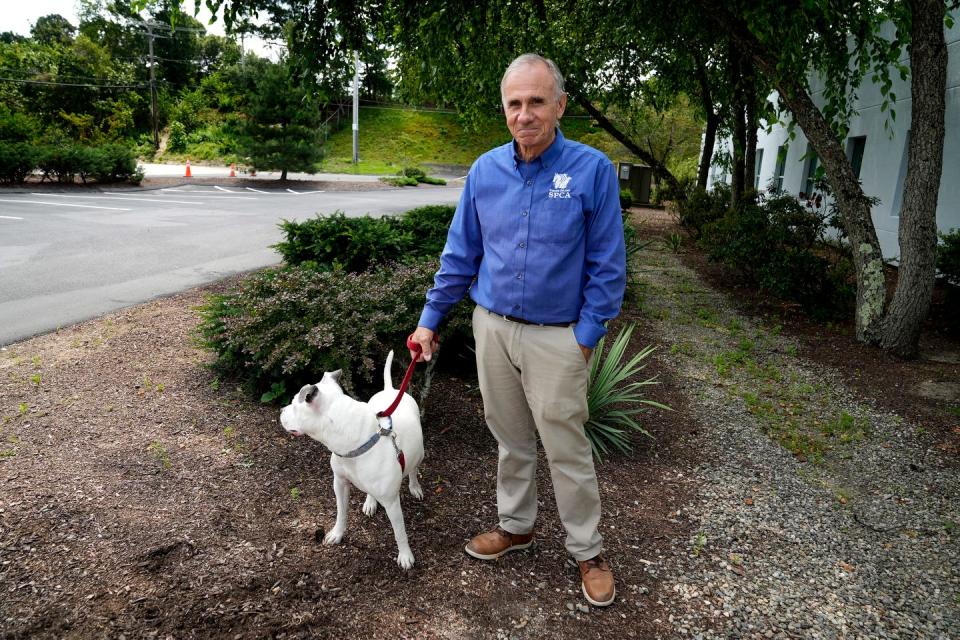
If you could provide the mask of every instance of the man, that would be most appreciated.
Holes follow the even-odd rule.
[[[471,168],[443,250],[440,268],[413,336],[426,360],[432,359],[434,333],[445,315],[468,292],[477,306],[472,315],[479,377],[487,424],[499,444],[497,491],[499,523],[495,529],[472,538],[465,551],[480,560],[494,560],[509,552],[531,546],[537,507],[536,483],[537,433],[547,456],[560,517],[566,530],[566,547],[579,564],[585,598],[597,607],[611,604],[616,594],[612,572],[602,556],[602,540],[598,530],[601,508],[591,449],[583,427],[587,414],[588,364],[597,341],[606,333],[605,323],[618,314],[625,287],[625,252],[616,173],[610,161],[599,151],[565,139],[557,127],[566,105],[562,76],[553,61],[527,53],[510,63],[501,81],[502,102],[513,141],[481,156]]]

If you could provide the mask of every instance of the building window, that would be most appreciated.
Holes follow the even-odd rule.
[[[783,188],[783,183],[788,149],[786,145],[782,145],[778,147],[777,153],[777,157],[774,175],[774,181],[775,189],[777,193],[781,192]]]
[[[861,136],[857,137],[852,137],[848,139],[847,148],[847,156],[851,163],[855,175],[858,179],[860,178],[862,162],[865,148],[866,136]]]
[[[808,155],[810,156],[807,161],[806,179],[804,186],[804,192],[809,197],[814,191],[816,186],[817,170],[819,162],[817,155],[813,151],[811,146],[808,151]]]
[[[759,191],[760,179],[760,174],[761,170],[764,151],[762,148],[756,150],[755,174],[754,189]]]

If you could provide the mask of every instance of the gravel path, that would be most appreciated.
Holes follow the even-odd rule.
[[[867,405],[850,393],[834,372],[796,356],[796,347],[774,327],[761,326],[737,314],[723,297],[711,290],[672,253],[652,250],[642,254],[643,305],[663,343],[673,347],[660,355],[679,367],[701,426],[700,439],[705,461],[695,469],[696,496],[684,510],[694,523],[694,536],[674,542],[675,561],[663,575],[663,599],[673,599],[671,620],[678,636],[701,638],[960,638],[960,506],[960,476],[925,439],[923,428]]]

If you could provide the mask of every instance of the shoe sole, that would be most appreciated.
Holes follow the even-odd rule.
[[[470,549],[468,544],[465,548],[465,552],[469,555],[477,559],[486,561],[495,560],[504,555],[513,551],[524,550],[529,548],[533,543],[533,539],[529,542],[511,546],[496,554],[481,554]]]
[[[583,583],[581,583],[581,589],[584,596],[589,603],[595,606],[600,607],[604,607],[608,606],[614,602],[616,595],[616,590],[614,587],[614,591],[609,600],[603,602],[597,601],[593,599],[589,596]]]

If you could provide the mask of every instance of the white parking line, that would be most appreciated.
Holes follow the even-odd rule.
[[[322,190],[316,191],[301,192],[297,192],[289,188],[285,190],[292,194],[297,195],[307,195],[319,193],[323,193],[326,192]]]
[[[95,199],[100,198],[104,195],[109,195],[110,199],[117,200],[137,201],[148,202],[161,202],[185,204],[205,204],[202,202],[185,201],[156,198],[139,198],[122,196],[105,192],[104,194],[96,196],[68,195],[56,194],[50,194],[32,193],[31,195],[51,197],[74,198]]]
[[[236,193],[232,191],[223,187],[215,185],[214,187],[215,189],[229,193]]]
[[[251,187],[246,187],[247,190],[258,193],[265,194],[270,193],[265,191],[255,189]]]
[[[4,199],[0,199],[0,202],[7,202],[27,204],[38,204],[54,206],[60,206],[84,208],[109,210],[120,211],[129,211],[132,209],[125,208],[105,207],[101,206],[87,205],[59,202],[37,201],[24,200]]]
[[[11,216],[6,216],[0,215],[0,219],[19,220],[23,221],[23,218]]]

